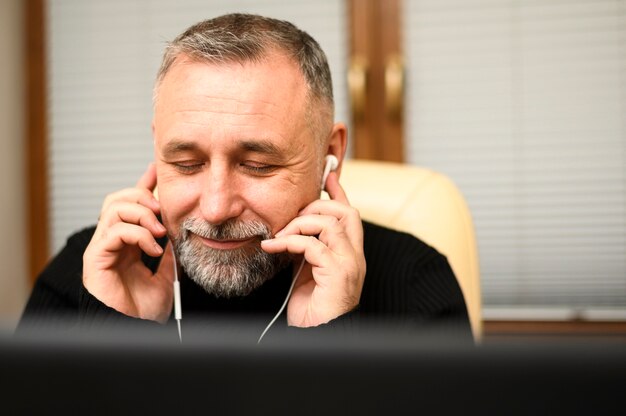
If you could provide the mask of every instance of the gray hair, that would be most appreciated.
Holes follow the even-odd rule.
[[[256,15],[238,14],[224,15],[216,18],[203,21],[192,26],[167,45],[156,80],[154,100],[156,105],[158,87],[179,55],[183,54],[195,60],[217,64],[237,62],[259,62],[273,50],[284,52],[297,63],[307,83],[307,118],[315,135],[326,135],[331,131],[326,127],[333,122],[334,105],[331,75],[326,56],[317,42],[307,33],[288,22]]]

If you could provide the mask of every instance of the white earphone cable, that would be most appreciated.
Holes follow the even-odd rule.
[[[182,343],[182,332],[181,328],[182,312],[181,296],[180,287],[180,283],[178,277],[178,273],[175,252],[172,244],[169,245],[171,249],[173,257],[174,280],[173,284],[174,294],[174,316],[177,323],[178,332],[179,338],[180,343]]]
[[[301,262],[295,275],[293,279],[286,297],[281,307],[278,312],[262,333],[257,342],[258,345],[262,340],[265,335],[272,326],[277,319],[282,313],[288,303],[289,300],[296,282],[301,272],[305,262],[304,256]]]

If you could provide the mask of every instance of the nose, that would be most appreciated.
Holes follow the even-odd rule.
[[[205,178],[203,178],[202,191],[200,201],[200,211],[204,220],[211,224],[220,224],[231,219],[239,217],[242,213],[244,209],[243,198],[242,200],[240,185],[235,174],[225,165],[212,164],[205,172]]]

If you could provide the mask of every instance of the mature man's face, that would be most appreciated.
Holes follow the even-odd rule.
[[[245,295],[275,273],[282,265],[281,259],[265,254],[260,248],[260,240],[271,236],[284,227],[303,208],[319,196],[321,149],[313,136],[306,117],[306,83],[296,64],[279,54],[274,54],[259,63],[237,63],[216,65],[191,61],[184,56],[179,57],[159,86],[153,124],[159,193],[163,222],[176,243],[179,259],[191,277],[212,293],[222,296]]]

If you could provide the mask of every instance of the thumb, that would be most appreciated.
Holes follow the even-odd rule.
[[[335,200],[345,204],[350,205],[349,201],[345,192],[339,182],[339,177],[336,172],[331,172],[327,179],[326,186],[326,190],[328,193],[331,200]]]

